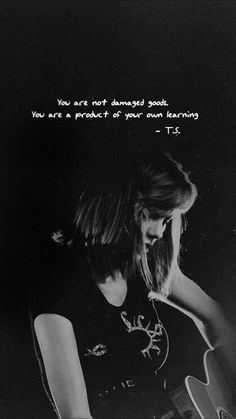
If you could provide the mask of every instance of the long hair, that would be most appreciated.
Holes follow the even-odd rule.
[[[180,237],[184,227],[184,215],[193,204],[197,194],[196,186],[190,181],[188,173],[184,172],[182,166],[169,156],[165,154],[156,165],[141,166],[131,175],[125,177],[121,175],[117,185],[109,178],[102,181],[95,179],[86,184],[80,196],[76,213],[72,225],[72,234],[63,237],[62,241],[68,244],[73,243],[77,236],[82,237],[87,248],[88,258],[97,281],[103,282],[108,275],[114,275],[119,271],[127,280],[137,273],[141,274],[149,290],[168,295],[171,282],[174,277],[178,267],[180,248]],[[164,218],[170,216],[163,237],[154,244],[147,255],[141,232],[141,224],[143,220]],[[60,241],[62,236],[56,237]]]

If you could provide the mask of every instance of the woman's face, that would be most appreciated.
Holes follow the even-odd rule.
[[[170,216],[166,217],[161,217],[155,220],[150,218],[144,219],[141,222],[141,227],[140,225],[144,245],[147,252],[151,246],[153,246],[156,241],[161,239],[162,238],[166,228],[167,224],[171,221],[172,217],[173,216]]]

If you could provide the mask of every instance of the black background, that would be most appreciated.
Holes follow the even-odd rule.
[[[32,1],[5,1],[0,6],[1,48],[0,106],[1,118],[0,164],[1,203],[1,297],[1,375],[0,418],[42,418],[50,415],[50,409],[42,390],[37,367],[33,354],[27,311],[27,285],[37,270],[37,256],[47,241],[49,233],[70,217],[75,204],[76,186],[86,168],[95,166],[101,163],[122,170],[122,165],[128,164],[141,155],[154,155],[160,149],[169,152],[189,170],[199,190],[198,201],[189,215],[189,227],[183,238],[184,247],[184,270],[208,292],[223,305],[231,318],[235,319],[235,212],[235,107],[234,98],[236,3],[228,1]],[[115,98],[119,100],[145,99],[160,100],[164,98],[169,102],[169,110],[179,112],[187,110],[200,113],[199,120],[179,120],[173,124],[181,127],[181,136],[154,133],[156,129],[165,126],[164,122],[145,120],[63,120],[32,119],[31,111],[57,112],[57,98],[68,100]]]

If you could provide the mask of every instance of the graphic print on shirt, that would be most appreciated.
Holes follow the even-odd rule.
[[[152,303],[155,314],[155,318],[151,320],[149,316],[145,316],[142,314],[138,314],[132,315],[127,313],[127,311],[121,311],[119,315],[120,320],[124,326],[124,334],[117,340],[115,345],[106,346],[105,342],[97,342],[95,346],[86,349],[84,356],[87,357],[102,357],[107,355],[116,353],[116,356],[124,357],[125,352],[129,357],[129,354],[136,354],[136,356],[150,359],[154,364],[154,368],[155,375],[165,363],[167,359],[169,351],[169,338],[167,332],[160,319],[154,305]]]
[[[145,333],[149,340],[147,345],[141,351],[142,355],[154,361],[158,360],[158,366],[155,371],[156,372],[163,366],[167,358],[169,350],[169,341],[167,332],[159,318],[157,323],[155,323],[154,327],[151,327],[151,321],[146,322],[145,326],[145,317],[141,314],[136,317],[137,318],[133,317],[133,323],[127,319],[127,311],[121,311],[121,318],[126,326],[127,333],[138,331]]]
[[[98,356],[96,357],[104,355],[107,351],[107,350],[106,346],[102,344],[99,344],[97,345],[93,348],[91,349],[87,348],[87,352],[83,355],[87,356],[85,357],[90,356]]]

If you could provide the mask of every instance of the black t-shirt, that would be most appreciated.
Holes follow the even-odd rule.
[[[42,313],[53,313],[61,315],[70,320],[73,326],[89,398],[89,402],[92,413],[95,417],[107,418],[112,419],[117,417],[134,418],[160,417],[172,406],[163,384],[167,376],[167,383],[176,381],[175,385],[180,384],[186,374],[190,372],[190,367],[201,358],[204,346],[191,320],[177,310],[157,301],[150,301],[144,282],[141,277],[131,278],[128,282],[128,289],[125,301],[120,307],[114,306],[108,302],[93,280],[87,260],[86,251],[81,245],[73,248],[62,246],[53,245],[42,265],[31,292],[31,309],[32,319]],[[39,358],[42,358],[36,341],[36,346]],[[196,349],[196,344],[200,352],[193,353]]]

